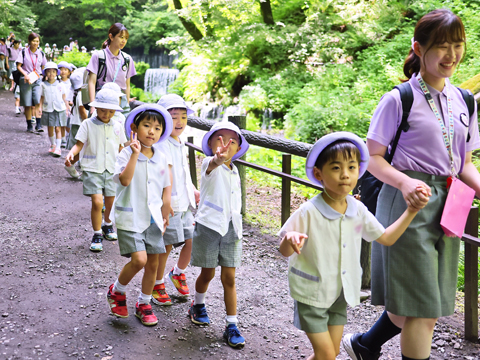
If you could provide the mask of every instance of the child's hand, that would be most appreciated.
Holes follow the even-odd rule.
[[[300,250],[301,250],[304,244],[305,239],[308,239],[308,235],[294,231],[292,231],[286,233],[284,239],[286,241],[290,244],[293,250],[298,254],[300,254]]]
[[[37,111],[37,116],[41,118],[43,111],[42,105],[41,107],[40,105]]]
[[[169,225],[169,215],[174,216],[174,212],[171,206],[166,204],[164,204],[161,209],[162,215],[164,222],[164,228]]]
[[[71,160],[72,161],[74,160],[74,156],[72,152],[69,152],[66,157],[65,160],[65,166],[69,167],[72,166]]]
[[[414,207],[410,204],[407,203],[408,207],[409,210],[412,211],[417,212],[425,207],[428,203],[429,199],[431,195],[431,191],[430,188],[423,184],[418,184],[415,189],[416,192],[419,199],[420,200],[416,203],[419,204],[415,207]]]
[[[132,153],[137,155],[140,153],[141,149],[141,145],[139,141],[138,140],[138,135],[132,131],[131,130],[131,135],[130,137],[131,141],[130,146],[132,150]]]
[[[196,204],[198,205],[200,201],[200,191],[199,191],[196,189],[194,189],[194,193],[195,199]]]
[[[232,139],[230,139],[228,143],[225,145],[223,141],[223,139],[220,135],[221,144],[223,145],[217,147],[215,155],[213,159],[213,160],[217,166],[221,166],[227,159],[227,155],[228,149],[231,143],[232,143]]]

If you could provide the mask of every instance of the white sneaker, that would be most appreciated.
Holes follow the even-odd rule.
[[[81,175],[74,166],[69,166],[71,167],[64,166],[65,170],[69,173],[72,178],[78,179]]]
[[[52,154],[55,157],[61,157],[61,148],[59,147],[55,149]]]
[[[18,115],[19,114],[21,114],[21,111],[19,107],[16,107],[15,113]]]

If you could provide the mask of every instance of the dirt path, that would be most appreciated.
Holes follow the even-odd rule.
[[[246,226],[242,267],[237,270],[238,309],[241,330],[246,339],[246,347],[242,350],[234,350],[227,346],[222,337],[224,325],[223,293],[218,276],[212,283],[207,296],[207,307],[213,324],[208,327],[194,326],[186,316],[189,302],[175,298],[173,306],[163,308],[153,305],[160,324],[152,328],[144,327],[132,314],[139,289],[141,276],[137,275],[129,286],[127,302],[131,316],[127,319],[118,320],[109,314],[105,297],[108,286],[113,282],[126,261],[119,256],[118,245],[114,242],[104,242],[104,252],[95,254],[88,250],[92,234],[89,217],[90,200],[82,194],[82,183],[69,178],[63,167],[63,160],[47,156],[48,142],[46,135],[27,134],[24,117],[15,117],[12,93],[0,90],[0,209],[0,243],[2,247],[0,258],[0,359],[151,359],[303,359],[311,353],[306,336],[292,325],[292,301],[288,294],[286,263],[276,249],[277,241],[275,237],[262,235],[258,230]],[[439,327],[438,335],[450,334],[432,355],[432,359],[468,358],[475,359],[480,358],[477,345],[460,341],[462,328],[461,317],[453,316]],[[368,329],[383,311],[366,303],[349,311],[348,332]],[[400,359],[398,337],[385,347],[383,359]],[[191,288],[199,269],[188,267],[187,278]],[[173,266],[178,254],[169,259],[168,268]],[[343,350],[338,359],[349,359]],[[455,342],[461,349],[453,350]]]

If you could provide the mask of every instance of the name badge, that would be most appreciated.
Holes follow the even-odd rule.
[[[468,127],[469,125],[469,121],[468,117],[465,113],[461,113],[460,115],[460,119],[462,123],[465,127]]]

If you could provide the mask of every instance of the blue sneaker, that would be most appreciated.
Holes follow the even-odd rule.
[[[102,242],[103,240],[103,236],[100,234],[94,234],[92,240],[91,244],[90,249],[92,252],[99,252],[103,250],[103,246]]]
[[[188,311],[188,314],[191,320],[194,324],[201,325],[209,325],[210,323],[209,317],[208,317],[206,309],[205,304],[200,304],[194,305],[193,301],[192,304]]]
[[[245,344],[245,340],[243,336],[241,336],[241,335],[238,328],[237,328],[236,324],[228,324],[223,335],[224,339],[227,340],[228,345],[234,348],[243,348]]]
[[[107,240],[113,241],[118,239],[118,237],[114,230],[112,225],[104,225],[101,227],[104,238]]]

